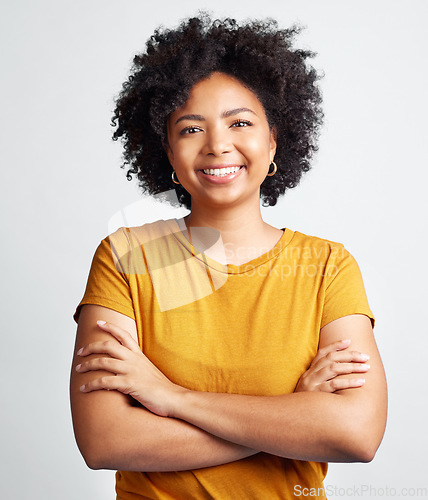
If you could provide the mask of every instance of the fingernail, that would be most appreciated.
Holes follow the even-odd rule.
[[[366,361],[370,359],[370,356],[366,354],[361,354],[361,360],[362,358],[365,362]]]
[[[77,351],[77,355],[81,355],[83,351],[83,347],[81,348]]]
[[[98,319],[97,324],[101,326],[106,324],[106,321],[100,320],[99,321]]]
[[[83,392],[84,392],[84,391],[86,387],[87,386],[83,385],[80,387],[80,391]]]
[[[341,341],[342,343],[346,344],[351,342],[351,340],[349,339],[345,339]]]
[[[78,364],[75,368],[76,372],[77,371],[81,368],[81,364]]]
[[[357,378],[356,383],[362,385],[365,383],[365,379],[363,378],[359,378],[361,379],[358,379]]]

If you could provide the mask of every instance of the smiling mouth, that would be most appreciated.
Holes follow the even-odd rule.
[[[211,169],[202,169],[203,173],[207,175],[211,175],[215,177],[224,177],[230,174],[234,173],[238,171],[242,168],[244,168],[244,164],[240,166],[232,167],[221,168]]]

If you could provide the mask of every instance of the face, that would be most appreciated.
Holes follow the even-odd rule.
[[[180,182],[192,197],[192,211],[201,204],[210,207],[231,206],[241,203],[260,203],[260,186],[267,174],[276,150],[275,130],[270,130],[263,106],[256,95],[234,78],[222,73],[213,73],[210,77],[197,83],[193,88],[185,105],[171,114],[167,122],[168,138],[167,154],[170,162]]]

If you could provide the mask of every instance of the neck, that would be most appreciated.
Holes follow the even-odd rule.
[[[265,229],[266,224],[262,218],[260,208],[259,202],[257,205],[232,207],[227,209],[223,208],[200,207],[192,205],[192,212],[184,219],[188,227],[210,227],[219,231],[222,237],[224,243],[230,243],[242,241],[242,236],[246,234],[257,233]]]
[[[234,207],[213,207],[200,206],[196,203],[192,203],[192,212],[184,219],[188,228],[195,227],[208,227],[216,229],[221,235],[223,246],[229,250],[227,261],[238,264],[250,260],[252,255],[265,253],[266,248],[272,248],[277,242],[281,236],[282,232],[266,223],[262,219],[259,199],[257,199],[257,203],[247,204]]]

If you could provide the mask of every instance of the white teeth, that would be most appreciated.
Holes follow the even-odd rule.
[[[226,176],[226,175],[237,172],[241,167],[226,167],[228,168],[212,169],[205,169],[202,171],[206,174],[215,176],[220,177]]]

